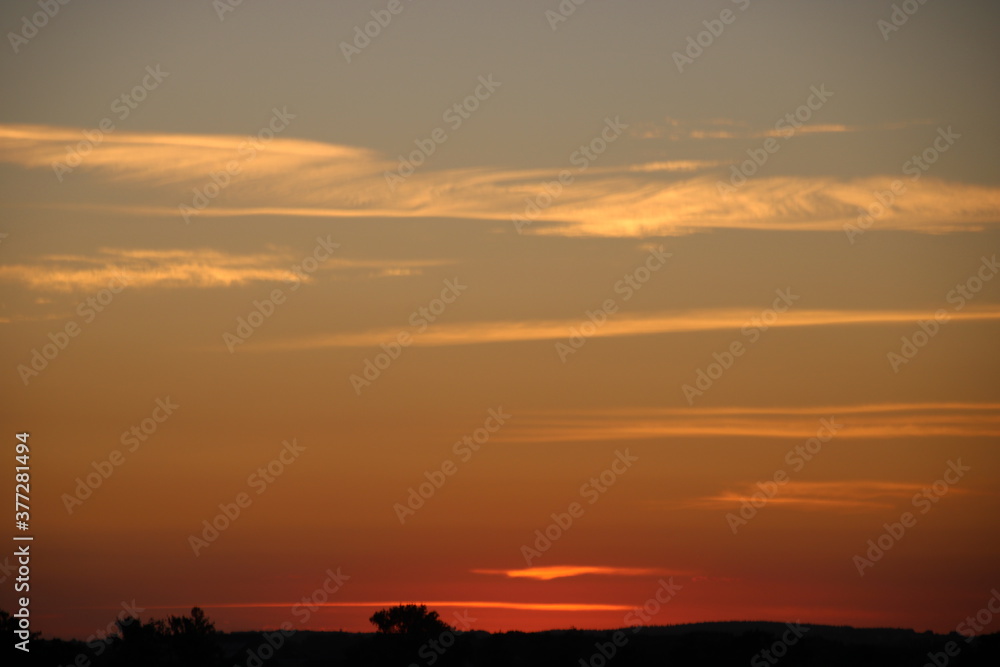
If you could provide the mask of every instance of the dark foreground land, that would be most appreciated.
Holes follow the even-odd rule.
[[[967,640],[959,634],[940,635],[895,629],[865,629],[758,622],[725,622],[663,627],[601,631],[568,630],[533,633],[448,632],[431,637],[420,637],[334,632],[264,632],[220,633],[188,640],[153,638],[92,644],[91,649],[79,641],[33,640],[29,657],[22,653],[15,664],[76,667],[240,666],[247,667],[306,667],[335,665],[393,667],[506,666],[624,667],[644,665],[766,666],[909,667],[997,667],[1000,663],[1000,632]]]

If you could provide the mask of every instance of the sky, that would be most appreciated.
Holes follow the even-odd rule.
[[[583,2],[324,2],[52,3],[15,0],[0,7],[6,42],[0,62],[0,316],[4,438],[30,432],[29,529],[31,557],[31,627],[47,636],[88,638],[131,608],[147,619],[203,607],[221,630],[268,628],[371,630],[368,616],[391,603],[425,603],[449,622],[489,631],[764,620],[983,632],[999,629],[991,617],[968,629],[1000,584],[998,557],[1000,394],[998,387],[1000,169],[996,160],[1000,7],[987,1],[813,3],[784,0]],[[0,608],[19,605],[13,546],[2,560]]]

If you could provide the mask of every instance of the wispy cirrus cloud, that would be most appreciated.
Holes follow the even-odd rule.
[[[800,481],[793,480],[786,483],[778,494],[766,500],[769,505],[797,510],[855,512],[889,509],[911,498],[925,488],[926,484],[881,481],[877,480]],[[685,505],[692,507],[721,508],[733,508],[750,499],[761,490],[752,482],[746,484],[741,491],[727,491],[717,495],[700,498]],[[950,488],[949,493],[961,494],[968,493],[966,489]]]
[[[558,565],[560,566],[535,567],[512,569],[473,569],[472,573],[495,575],[500,575],[510,578],[524,578],[545,581],[562,578],[592,575],[607,576],[677,576],[693,574],[686,571],[676,571],[657,568],[639,568],[599,566]]]
[[[649,162],[629,166],[627,171],[636,172],[692,172],[699,171],[714,167],[728,165],[732,161],[724,160],[672,160],[666,161]]]
[[[643,139],[662,139],[673,141],[717,139],[739,139],[777,137],[788,137],[790,130],[794,129],[794,134],[832,134],[901,130],[911,127],[931,124],[933,122],[925,119],[866,125],[852,125],[832,123],[817,123],[803,124],[796,128],[789,125],[782,129],[768,128],[764,129],[751,127],[749,123],[740,120],[723,118],[689,121],[667,117],[661,121],[638,123],[631,130],[632,136]]]
[[[566,339],[580,323],[579,318],[558,320],[520,320],[437,323],[434,328],[414,339],[413,345],[430,347],[504,343]],[[592,337],[614,337],[722,330],[738,330],[760,312],[749,309],[723,308],[687,311],[618,315],[596,330]],[[787,312],[771,326],[780,327],[809,327],[914,323],[922,319],[933,318],[933,312],[912,310],[814,310],[798,309]],[[266,341],[255,341],[245,349],[261,351],[316,349],[352,347],[374,347],[396,336],[398,329],[381,328],[354,332],[323,333]],[[1000,319],[1000,306],[968,307],[948,316],[956,321],[983,321]]]
[[[116,280],[134,287],[164,286],[169,287],[212,287],[236,285],[259,281],[294,280],[296,275],[289,270],[273,268],[273,257],[263,254],[231,254],[208,249],[190,250],[145,250],[104,248],[93,255],[46,255],[31,263],[12,264],[0,266],[0,281],[19,283],[30,290],[58,292],[92,291],[104,288]]]
[[[253,151],[247,137],[224,135],[181,135],[117,132],[104,138],[68,177],[88,176],[87,201],[51,201],[40,206],[116,214],[180,218],[179,204],[192,202],[193,190],[210,182],[210,175],[237,161],[241,170],[209,205],[196,213],[203,219],[254,216],[405,219],[444,218],[510,222],[562,169],[504,169],[481,167],[436,170],[424,167],[391,191],[384,175],[396,169],[396,161],[369,149],[280,137]],[[729,161],[685,159],[602,166],[575,173],[575,182],[536,214],[523,233],[577,236],[638,236],[683,234],[720,228],[819,231],[840,231],[871,203],[873,191],[885,189],[897,175],[849,179],[819,176],[786,176],[751,179],[728,197],[719,197],[718,184]],[[977,229],[1000,222],[1000,188],[925,178],[878,221],[878,228],[935,233]],[[81,130],[48,126],[0,125],[0,161],[51,172],[53,162],[65,159],[67,146],[80,140]],[[719,119],[709,127],[683,130],[723,136],[770,136],[771,130],[757,130]],[[799,129],[804,133],[855,132],[868,128],[831,124]],[[127,203],[122,203],[121,187],[131,188]]]
[[[843,426],[836,433],[836,439],[876,439],[930,437],[1000,437],[1000,403],[943,403],[891,403],[864,405],[745,407],[631,408],[625,409],[523,413],[517,424],[510,425],[497,439],[512,442],[536,443],[579,442],[649,439],[707,437],[771,438],[806,440],[816,435],[820,419],[829,419]]]
[[[267,252],[251,253],[231,253],[209,248],[169,249],[100,248],[93,254],[48,254],[29,262],[0,265],[0,282],[17,283],[32,291],[47,292],[79,292],[100,290],[116,280],[133,288],[214,288],[238,286],[256,282],[271,282],[308,283],[314,281],[316,273],[307,273],[296,269],[296,262],[302,258],[288,248],[271,247]],[[368,259],[332,257],[320,265],[317,271],[369,277],[392,277],[418,275],[424,267],[444,265],[447,261]]]
[[[354,164],[378,164],[378,155],[369,149],[282,137],[263,143],[256,138],[237,135],[206,135],[159,133],[117,132],[104,135],[72,170],[95,171],[112,182],[145,182],[153,185],[186,184],[207,179],[212,171],[225,170],[232,161],[239,162],[241,175],[251,181],[269,176],[277,176],[287,169],[315,167],[305,175],[312,178],[329,177],[351,180]],[[68,150],[85,139],[82,129],[41,125],[0,125],[0,160],[28,167],[52,170],[55,163],[67,163]]]

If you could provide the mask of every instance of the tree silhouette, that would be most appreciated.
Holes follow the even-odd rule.
[[[191,617],[181,616],[182,617],[172,616],[168,619],[168,623],[170,634],[174,636],[197,637],[203,637],[210,636],[215,633],[215,628],[213,623],[206,618],[202,609],[198,607],[193,607],[191,611]]]
[[[201,608],[193,607],[190,616],[171,616],[165,619],[153,619],[143,623],[140,619],[130,618],[116,622],[121,640],[121,649],[115,657],[123,664],[132,664],[137,659],[145,657],[156,661],[148,664],[164,665],[207,666],[219,664],[220,654],[214,624],[206,618]]]
[[[19,621],[9,613],[4,610],[0,609],[0,632],[6,637],[14,637],[13,632],[19,628]],[[28,638],[32,641],[40,637],[40,632],[31,632]]]
[[[428,636],[452,630],[450,626],[440,619],[436,611],[428,611],[426,605],[419,605],[409,604],[395,606],[381,610],[372,615],[369,620],[376,627],[379,634],[414,636]]]

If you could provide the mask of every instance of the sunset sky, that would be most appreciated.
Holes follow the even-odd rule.
[[[369,630],[372,611],[399,602],[427,603],[451,623],[464,613],[486,631],[763,619],[950,631],[983,608],[1000,582],[1000,420],[999,109],[1000,5],[982,0],[906,3],[910,14],[884,1],[710,0],[561,3],[556,0],[319,2],[68,3],[48,17],[34,1],[15,0],[0,7],[6,50],[0,61],[0,316],[4,438],[31,432],[32,627],[47,636],[87,638],[133,603],[146,619],[203,607],[221,630],[273,628]],[[0,556],[0,609],[14,608],[12,548]],[[671,601],[648,605],[671,582]]]

